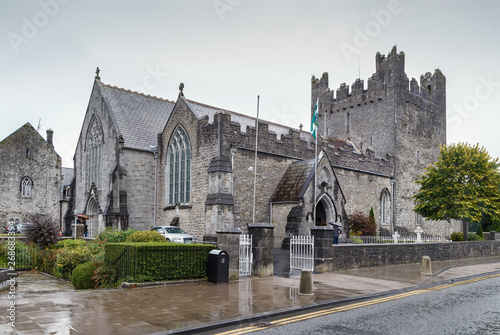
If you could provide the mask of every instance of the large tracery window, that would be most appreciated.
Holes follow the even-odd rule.
[[[88,129],[86,143],[86,187],[88,191],[93,183],[99,188],[101,184],[101,177],[102,171],[101,161],[103,139],[104,139],[101,122],[98,117],[94,115],[91,120],[90,125]]]
[[[386,189],[384,189],[381,194],[380,201],[380,206],[381,214],[380,212],[381,222],[383,224],[390,224],[391,210],[391,203],[389,191]]]
[[[188,137],[185,131],[182,127],[178,127],[174,132],[169,144],[167,151],[166,169],[167,173],[167,194],[166,196],[168,204],[185,203],[189,203],[190,199],[190,174],[191,150]]]
[[[30,198],[32,195],[32,188],[33,184],[31,178],[27,177],[24,177],[21,181],[21,197],[26,198]]]

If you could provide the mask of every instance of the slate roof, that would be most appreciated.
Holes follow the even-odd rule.
[[[150,146],[157,144],[157,137],[163,130],[173,109],[175,102],[160,98],[143,94],[104,84],[99,82],[99,86],[118,134],[122,135],[125,141],[124,147],[129,148],[151,151]]]
[[[65,186],[70,185],[74,177],[74,169],[72,168],[62,167],[61,170],[62,177],[63,183],[62,181],[63,186]]]
[[[314,166],[314,159],[310,159],[291,163],[277,187],[275,192],[271,198],[271,202],[278,202],[297,201],[300,197],[301,199],[312,177]]]

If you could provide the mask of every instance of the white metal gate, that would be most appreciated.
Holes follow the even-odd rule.
[[[314,265],[314,236],[293,236],[290,240],[290,273],[299,272],[302,270],[308,270],[313,271]]]
[[[239,276],[246,276],[251,275],[253,261],[252,244],[252,235],[242,234],[240,236],[239,260]]]

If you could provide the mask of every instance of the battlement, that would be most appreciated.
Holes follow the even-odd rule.
[[[352,143],[331,138],[318,139],[318,152],[326,147],[326,151],[328,154],[332,165],[337,167],[366,172],[379,175],[392,176],[394,169],[394,163],[391,156],[377,157],[374,151],[370,149],[360,152]],[[314,149],[315,141],[313,137],[309,132],[301,131],[291,128],[288,129],[288,133],[284,133],[278,134],[272,130],[272,126],[264,121],[259,121],[259,136],[258,151],[262,153],[300,160],[314,158]],[[215,129],[218,122],[218,118],[222,118],[223,128],[225,131],[221,135],[223,139],[225,155],[228,155],[230,148],[234,147],[251,151],[255,150],[255,141],[256,131],[255,127],[247,125],[245,131],[243,131],[240,123],[232,120],[232,115],[228,113],[220,113],[213,116],[215,121],[213,124],[204,124],[205,131],[212,131],[206,127]]]
[[[405,54],[402,52],[398,53],[395,46],[387,56],[377,53],[375,57],[376,65],[376,72],[368,79],[366,89],[363,80],[357,78],[350,88],[346,83],[342,83],[335,91],[331,90],[328,85],[328,74],[326,71],[319,80],[314,75],[312,79],[311,114],[314,109],[318,97],[319,97],[321,109],[326,110],[345,108],[367,103],[389,98],[394,98],[396,94],[407,100],[412,100],[413,103],[418,100],[423,104],[429,103],[440,104],[444,104],[444,99],[446,80],[442,72],[438,68],[432,75],[429,72],[420,76],[420,84],[414,77],[410,82],[405,72]]]

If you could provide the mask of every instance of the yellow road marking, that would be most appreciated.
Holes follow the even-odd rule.
[[[333,308],[299,315],[270,322],[266,325],[260,326],[249,326],[216,334],[219,335],[237,335],[244,334],[279,326],[310,319],[322,316],[336,313],[358,308],[372,305],[380,303],[399,299],[423,293],[440,290],[456,286],[468,284],[479,281],[497,277],[500,277],[500,273],[488,276],[471,279],[455,283],[445,284],[433,287],[411,291],[391,296],[380,298]]]

